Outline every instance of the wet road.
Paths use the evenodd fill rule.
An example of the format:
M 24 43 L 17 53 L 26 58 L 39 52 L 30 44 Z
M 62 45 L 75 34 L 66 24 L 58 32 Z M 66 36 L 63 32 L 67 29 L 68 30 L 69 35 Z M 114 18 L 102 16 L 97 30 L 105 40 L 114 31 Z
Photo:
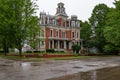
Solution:
M 105 79 L 113 80 L 119 80 L 120 78 L 120 77 L 117 76 L 120 75 L 120 68 L 117 66 L 120 66 L 120 57 L 96 57 L 98 58 L 94 58 L 83 60 L 56 60 L 58 61 L 53 60 L 49 60 L 37 62 L 25 62 L 12 60 L 8 60 L 6 59 L 0 58 L 0 80 L 107 80 Z M 113 75 L 116 78 L 116 79 L 113 78 Z
M 63 76 L 61 77 L 49 79 L 47 80 L 120 80 L 120 67 L 114 67 L 110 68 L 111 67 L 107 68 L 104 68 L 90 71 L 86 72 L 80 72 L 75 74 Z

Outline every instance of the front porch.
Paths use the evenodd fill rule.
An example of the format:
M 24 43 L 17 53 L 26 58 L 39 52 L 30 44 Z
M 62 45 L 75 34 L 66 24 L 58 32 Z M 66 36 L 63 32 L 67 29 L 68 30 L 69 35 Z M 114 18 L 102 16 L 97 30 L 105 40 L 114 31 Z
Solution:
M 65 52 L 72 51 L 72 42 L 71 41 L 61 40 L 49 40 L 49 49 L 54 49 L 56 51 L 64 51 Z

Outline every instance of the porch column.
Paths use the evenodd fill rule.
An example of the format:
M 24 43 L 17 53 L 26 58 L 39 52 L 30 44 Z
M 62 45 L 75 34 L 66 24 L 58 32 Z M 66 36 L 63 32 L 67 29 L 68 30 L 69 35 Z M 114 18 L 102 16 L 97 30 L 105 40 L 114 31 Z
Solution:
M 72 46 L 72 42 L 69 42 L 69 48 L 70 50 Z
M 67 22 L 65 20 L 65 27 L 67 27 Z
M 66 41 L 64 41 L 64 49 L 66 49 Z
M 60 41 L 58 39 L 58 49 L 60 49 Z
M 52 40 L 52 47 L 54 50 L 54 40 Z

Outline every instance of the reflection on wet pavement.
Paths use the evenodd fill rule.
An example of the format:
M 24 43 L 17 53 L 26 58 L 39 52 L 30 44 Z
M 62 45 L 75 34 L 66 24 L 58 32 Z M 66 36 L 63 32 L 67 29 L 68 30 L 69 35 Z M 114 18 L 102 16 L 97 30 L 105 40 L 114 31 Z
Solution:
M 0 80 L 107 80 L 105 79 L 114 80 L 118 80 L 120 79 L 118 75 L 120 74 L 120 68 L 115 66 L 120 66 L 120 57 L 114 57 L 110 58 L 98 58 L 87 60 L 60 60 L 54 61 L 56 60 L 51 60 L 36 62 L 26 62 L 11 60 L 4 59 L 0 58 Z M 116 76 L 115 78 L 112 76 Z M 103 68 L 105 69 L 100 69 Z M 64 77 L 61 77 L 62 76 Z

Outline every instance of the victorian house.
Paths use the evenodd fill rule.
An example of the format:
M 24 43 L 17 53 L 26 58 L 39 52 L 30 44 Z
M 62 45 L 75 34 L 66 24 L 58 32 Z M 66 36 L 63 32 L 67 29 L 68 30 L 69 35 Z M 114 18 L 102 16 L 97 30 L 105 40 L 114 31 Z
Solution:
M 69 17 L 66 13 L 65 8 L 63 3 L 58 3 L 56 13 L 55 15 L 51 15 L 47 14 L 44 12 L 40 12 L 40 31 L 38 36 L 39 40 L 38 44 L 37 49 L 41 51 L 41 50 L 45 51 L 47 49 L 54 49 L 56 51 L 66 51 L 64 52 L 72 51 L 72 45 L 75 44 L 80 44 L 80 24 L 79 20 L 78 20 L 76 15 L 72 15 L 69 19 Z

